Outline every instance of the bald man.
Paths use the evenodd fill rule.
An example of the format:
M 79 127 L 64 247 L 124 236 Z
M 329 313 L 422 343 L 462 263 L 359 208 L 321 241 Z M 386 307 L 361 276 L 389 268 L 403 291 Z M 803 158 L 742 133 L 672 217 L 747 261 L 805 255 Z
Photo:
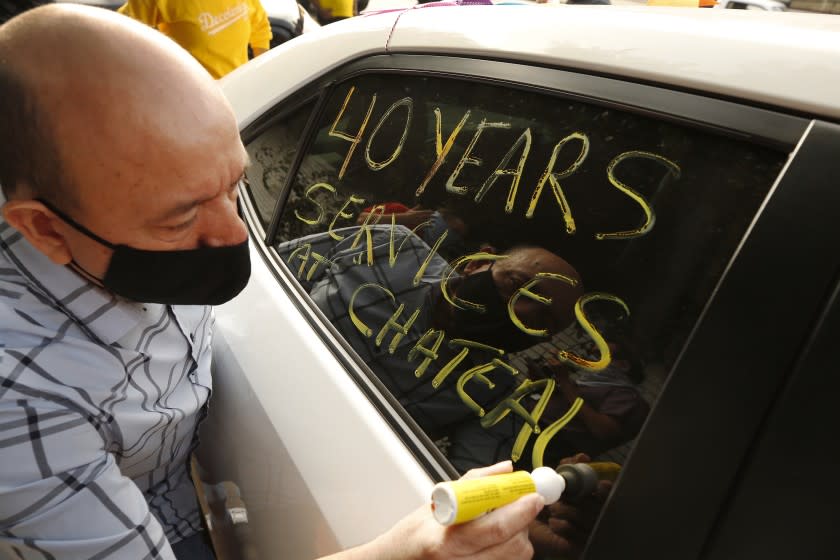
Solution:
M 209 75 L 188 53 L 146 26 L 102 9 L 54 5 L 34 9 L 0 26 L 0 181 L 3 197 L 0 238 L 0 557 L 77 559 L 214 558 L 201 527 L 199 510 L 187 466 L 210 393 L 211 306 L 233 298 L 249 278 L 248 233 L 237 213 L 238 186 L 248 163 L 232 110 Z M 335 558 L 531 558 L 526 528 L 543 506 L 535 493 L 475 521 L 445 530 L 434 521 L 428 507 L 422 507 L 371 543 L 337 554 Z M 482 475 L 511 469 L 507 463 L 476 472 Z

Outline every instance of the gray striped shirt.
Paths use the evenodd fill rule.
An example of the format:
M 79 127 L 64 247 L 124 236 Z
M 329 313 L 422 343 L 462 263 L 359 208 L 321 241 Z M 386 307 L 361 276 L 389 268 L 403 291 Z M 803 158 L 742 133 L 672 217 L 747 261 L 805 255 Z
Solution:
M 68 268 L 56 265 L 30 245 L 17 231 L 0 219 L 0 558 L 119 559 L 174 558 L 169 545 L 200 531 L 200 513 L 189 473 L 188 459 L 197 442 L 196 427 L 204 415 L 210 392 L 210 346 L 213 317 L 209 307 L 142 304 L 119 299 L 85 280 Z

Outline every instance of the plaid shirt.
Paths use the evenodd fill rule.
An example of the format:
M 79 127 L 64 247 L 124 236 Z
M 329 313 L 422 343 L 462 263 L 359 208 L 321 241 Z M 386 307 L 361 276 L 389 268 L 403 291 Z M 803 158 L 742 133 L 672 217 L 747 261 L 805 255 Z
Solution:
M 174 559 L 170 545 L 200 530 L 200 513 L 188 469 L 188 459 L 197 442 L 196 430 L 210 393 L 210 338 L 213 319 L 210 308 L 142 304 L 119 299 L 85 280 L 68 268 L 55 265 L 0 219 L 0 472 L 0 558 L 74 559 Z

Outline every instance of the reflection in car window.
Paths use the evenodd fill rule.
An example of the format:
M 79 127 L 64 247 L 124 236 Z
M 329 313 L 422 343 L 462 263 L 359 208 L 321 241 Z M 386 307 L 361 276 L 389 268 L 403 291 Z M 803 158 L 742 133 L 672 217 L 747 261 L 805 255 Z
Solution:
M 787 156 L 769 148 L 656 119 L 521 89 L 436 77 L 366 75 L 334 86 L 292 187 L 274 246 L 305 290 L 369 368 L 459 470 L 512 458 L 516 467 L 528 469 L 582 452 L 597 460 L 623 462 L 692 327 Z M 291 139 L 283 125 L 267 132 L 248 147 L 253 159 L 261 149 L 282 152 Z
M 247 191 L 256 209 L 263 228 L 267 228 L 297 152 L 298 142 L 303 133 L 312 108 L 310 104 L 298 109 L 275 124 L 249 144 L 248 149 L 250 164 L 247 174 L 248 186 Z

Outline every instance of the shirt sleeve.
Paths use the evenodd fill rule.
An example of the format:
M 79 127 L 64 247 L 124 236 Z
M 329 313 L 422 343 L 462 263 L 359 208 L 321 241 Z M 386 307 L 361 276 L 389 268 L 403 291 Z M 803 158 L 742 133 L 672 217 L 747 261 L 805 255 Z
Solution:
M 151 513 L 142 492 L 130 479 L 122 475 L 112 454 L 107 452 L 98 430 L 100 420 L 70 406 L 65 408 L 53 401 L 35 398 L 10 400 L 0 403 L 0 452 L 3 458 L 0 474 L 0 557 L 31 559 L 56 558 L 67 560 L 148 558 L 153 559 L 176 560 L 159 522 Z
M 160 12 L 156 0 L 129 0 L 117 10 L 122 14 L 137 20 L 155 28 L 162 22 Z
M 272 33 L 268 18 L 260 0 L 250 0 L 251 7 L 250 12 L 251 36 L 249 42 L 252 48 L 269 49 L 272 37 Z

